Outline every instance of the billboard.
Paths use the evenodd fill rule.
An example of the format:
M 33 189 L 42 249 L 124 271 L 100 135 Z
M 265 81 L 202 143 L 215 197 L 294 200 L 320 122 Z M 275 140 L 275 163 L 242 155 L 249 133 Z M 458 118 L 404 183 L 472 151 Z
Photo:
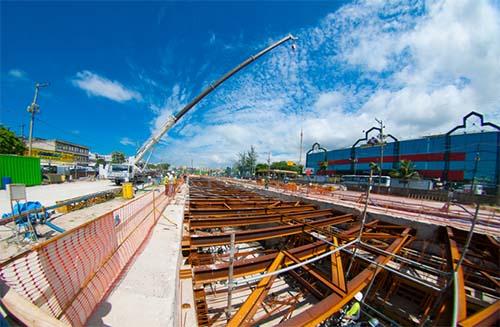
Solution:
M 66 153 L 64 153 L 48 150 L 33 148 L 32 151 L 32 156 L 37 157 L 41 159 L 55 162 L 70 163 L 74 163 L 75 161 L 74 155 Z

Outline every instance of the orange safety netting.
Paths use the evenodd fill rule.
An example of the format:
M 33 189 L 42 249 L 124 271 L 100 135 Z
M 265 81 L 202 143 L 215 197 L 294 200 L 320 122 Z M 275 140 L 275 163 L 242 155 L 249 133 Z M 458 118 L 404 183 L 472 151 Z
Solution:
M 50 315 L 74 326 L 83 326 L 97 306 L 101 302 L 146 238 L 174 194 L 167 194 L 156 190 L 147 193 L 114 210 L 32 248 L 8 260 L 0 265 L 0 278 L 3 282 Z M 179 187 L 181 183 L 176 183 L 175 190 Z

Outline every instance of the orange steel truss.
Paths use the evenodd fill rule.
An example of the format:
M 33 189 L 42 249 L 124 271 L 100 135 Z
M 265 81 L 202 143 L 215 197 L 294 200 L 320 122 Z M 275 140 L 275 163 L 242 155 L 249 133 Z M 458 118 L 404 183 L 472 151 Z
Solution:
M 186 260 L 192 267 L 192 280 L 197 300 L 196 308 L 199 326 L 257 326 L 263 324 L 285 326 L 334 326 L 340 323 L 337 315 L 340 310 L 349 306 L 357 291 L 364 294 L 362 305 L 363 317 L 376 316 L 387 324 L 402 325 L 449 325 L 454 307 L 453 286 L 458 286 L 457 319 L 460 326 L 480 326 L 497 323 L 499 314 L 500 283 L 498 241 L 490 236 L 475 234 L 455 280 L 451 279 L 464 250 L 466 233 L 452 228 L 436 228 L 432 239 L 416 238 L 417 231 L 407 226 L 397 225 L 372 218 L 362 224 L 356 213 L 347 214 L 325 208 L 321 209 L 296 197 L 275 197 L 258 193 L 245 184 L 229 182 L 208 178 L 193 178 L 190 182 L 189 211 L 185 212 L 183 247 Z M 237 250 L 231 270 L 235 281 L 231 292 L 236 299 L 234 311 L 228 312 L 224 304 L 228 288 L 230 235 L 234 233 Z M 331 188 L 313 186 L 306 191 L 320 195 L 327 195 L 332 192 Z M 286 193 L 297 191 L 298 185 L 273 183 Z M 481 252 L 482 247 L 489 250 Z

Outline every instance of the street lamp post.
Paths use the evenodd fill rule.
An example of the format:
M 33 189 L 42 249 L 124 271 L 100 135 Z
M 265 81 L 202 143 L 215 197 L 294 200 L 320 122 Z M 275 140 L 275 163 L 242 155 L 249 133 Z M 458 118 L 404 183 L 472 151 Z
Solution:
M 383 169 L 384 149 L 385 140 L 384 129 L 385 127 L 382 120 L 375 118 L 376 122 L 379 123 L 380 127 L 380 132 L 379 136 L 380 144 L 380 167 L 379 176 L 378 187 L 378 191 L 380 194 L 381 180 Z
M 350 160 L 354 161 L 353 162 L 353 174 L 356 175 L 357 169 L 357 165 L 358 159 L 356 158 L 354 158 Z

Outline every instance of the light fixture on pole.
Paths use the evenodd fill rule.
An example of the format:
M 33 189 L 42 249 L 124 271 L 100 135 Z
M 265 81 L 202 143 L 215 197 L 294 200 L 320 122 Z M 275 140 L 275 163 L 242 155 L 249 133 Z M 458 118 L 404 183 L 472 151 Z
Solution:
M 38 93 L 40 88 L 46 87 L 50 85 L 49 83 L 36 83 L 35 86 L 35 92 L 33 100 L 33 102 L 28 106 L 27 111 L 32 114 L 31 115 L 30 123 L 29 138 L 29 148 L 28 155 L 31 156 L 32 152 L 32 142 L 33 134 L 34 122 L 35 114 L 39 112 L 39 106 L 36 102 L 38 97 Z

